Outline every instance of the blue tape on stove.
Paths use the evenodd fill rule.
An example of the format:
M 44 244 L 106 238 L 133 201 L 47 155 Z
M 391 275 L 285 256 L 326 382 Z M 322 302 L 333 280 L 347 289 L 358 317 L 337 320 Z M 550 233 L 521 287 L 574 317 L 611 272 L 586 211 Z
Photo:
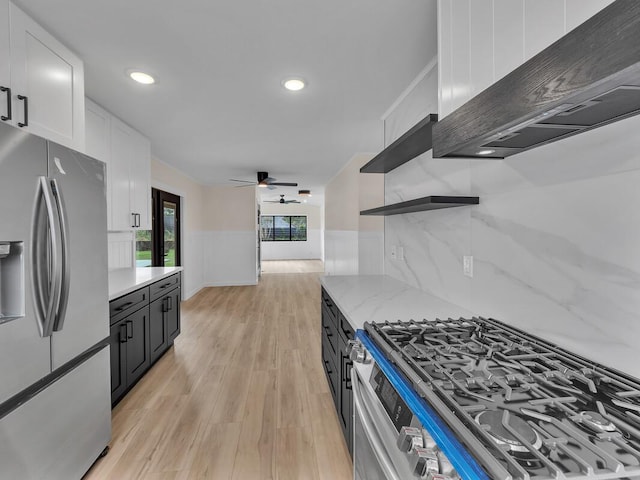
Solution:
M 414 390 L 404 376 L 400 374 L 368 336 L 364 330 L 358 329 L 355 337 L 360 340 L 407 405 L 421 422 L 424 428 L 428 431 L 459 474 L 465 480 L 489 480 L 487 474 L 457 439 L 443 421 L 424 400 Z

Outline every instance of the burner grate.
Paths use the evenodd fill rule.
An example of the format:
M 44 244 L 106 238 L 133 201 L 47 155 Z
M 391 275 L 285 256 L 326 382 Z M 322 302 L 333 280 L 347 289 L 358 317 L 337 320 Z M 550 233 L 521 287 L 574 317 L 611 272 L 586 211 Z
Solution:
M 366 323 L 364 328 L 387 356 L 412 383 L 415 389 L 446 421 L 461 441 L 494 479 L 549 479 L 553 478 L 604 479 L 640 477 L 640 381 L 580 357 L 536 337 L 492 319 L 467 318 L 429 321 Z

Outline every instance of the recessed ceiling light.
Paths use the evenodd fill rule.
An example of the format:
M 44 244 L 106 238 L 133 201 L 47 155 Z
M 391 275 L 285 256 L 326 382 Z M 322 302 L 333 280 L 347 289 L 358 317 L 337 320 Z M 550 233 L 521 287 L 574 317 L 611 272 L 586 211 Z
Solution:
M 287 89 L 291 91 L 298 91 L 304 88 L 305 88 L 306 84 L 304 80 L 300 78 L 288 78 L 290 79 L 285 79 L 282 83 L 283 86 Z
M 155 83 L 155 79 L 150 75 L 143 72 L 137 71 L 131 71 L 130 73 L 129 71 L 129 76 L 135 81 L 139 83 L 147 85 Z
M 488 149 L 486 150 L 481 150 L 476 153 L 479 155 L 489 155 L 496 152 L 492 149 Z

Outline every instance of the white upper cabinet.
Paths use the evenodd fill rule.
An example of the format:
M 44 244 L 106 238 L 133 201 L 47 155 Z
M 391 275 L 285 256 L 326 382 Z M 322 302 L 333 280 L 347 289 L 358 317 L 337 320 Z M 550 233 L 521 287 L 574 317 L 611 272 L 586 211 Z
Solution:
M 12 97 L 12 118 L 5 121 L 13 125 L 56 142 L 81 151 L 84 151 L 84 76 L 83 63 L 80 59 L 16 6 L 9 2 L 0 4 L 0 8 L 4 9 L 0 15 L 3 25 L 9 24 L 9 55 L 3 54 L 3 64 L 1 72 L 8 67 Z M 0 45 L 6 41 L 6 31 L 3 27 Z M 0 51 L 4 51 L 1 45 Z
M 9 110 L 8 103 L 12 101 L 9 93 L 10 83 L 10 53 L 9 14 L 8 16 L 9 6 L 7 0 L 0 0 L 0 114 L 3 122 L 8 121 Z
M 86 103 L 86 153 L 107 163 L 107 184 L 108 230 L 112 231 L 143 230 L 151 229 L 150 145 L 149 140 L 138 132 L 87 98 Z
M 438 0 L 439 84 L 439 115 L 441 119 L 528 60 L 605 7 L 614 0 Z

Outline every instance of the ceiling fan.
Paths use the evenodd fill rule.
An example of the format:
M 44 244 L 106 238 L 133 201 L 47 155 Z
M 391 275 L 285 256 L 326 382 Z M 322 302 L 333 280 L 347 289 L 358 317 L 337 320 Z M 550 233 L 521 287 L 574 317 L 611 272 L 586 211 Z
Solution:
M 267 200 L 264 202 L 271 203 L 289 204 L 294 203 L 301 203 L 300 201 L 296 200 L 286 200 L 284 199 L 285 195 L 283 194 L 280 195 L 281 198 L 278 200 Z
M 294 187 L 299 185 L 297 183 L 285 182 L 277 182 L 275 178 L 269 177 L 268 172 L 257 172 L 257 182 L 251 181 L 232 179 L 228 180 L 236 182 L 245 183 L 248 185 L 239 185 L 242 186 L 252 186 L 256 185 L 259 187 L 265 187 L 270 189 L 274 189 L 278 186 L 289 186 Z

